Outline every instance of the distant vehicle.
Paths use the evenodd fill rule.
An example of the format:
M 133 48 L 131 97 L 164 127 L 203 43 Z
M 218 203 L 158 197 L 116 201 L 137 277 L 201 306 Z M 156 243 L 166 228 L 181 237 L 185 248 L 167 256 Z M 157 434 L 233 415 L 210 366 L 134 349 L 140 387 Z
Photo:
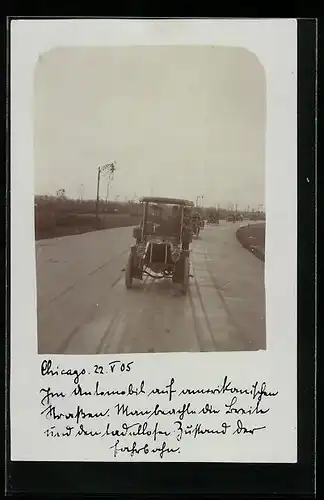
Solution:
M 192 231 L 194 236 L 198 237 L 202 228 L 203 228 L 203 221 L 201 221 L 200 215 L 199 213 L 195 213 L 192 217 Z
M 208 223 L 209 225 L 216 224 L 218 225 L 219 223 L 219 216 L 216 214 L 209 214 L 208 221 Z
M 190 277 L 189 246 L 192 241 L 191 210 L 194 205 L 191 201 L 173 198 L 151 197 L 142 197 L 140 201 L 142 208 L 142 218 L 139 226 L 134 228 L 133 235 L 136 241 L 131 247 L 125 272 L 125 285 L 127 289 L 131 289 L 134 279 L 142 280 L 145 275 L 156 279 L 171 278 L 173 283 L 180 283 L 182 293 L 186 294 L 188 290 Z
M 230 222 L 239 222 L 243 221 L 243 215 L 241 214 L 236 213 L 236 214 L 231 215 L 227 217 L 227 221 Z

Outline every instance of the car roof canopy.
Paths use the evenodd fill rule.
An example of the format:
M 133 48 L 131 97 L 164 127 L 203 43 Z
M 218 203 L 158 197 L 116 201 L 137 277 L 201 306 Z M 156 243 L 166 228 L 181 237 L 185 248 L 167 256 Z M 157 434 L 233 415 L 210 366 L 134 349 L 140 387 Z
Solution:
M 172 198 L 158 197 L 141 197 L 139 201 L 143 203 L 151 203 L 166 204 L 175 205 L 190 206 L 194 206 L 194 203 L 191 201 L 183 199 Z

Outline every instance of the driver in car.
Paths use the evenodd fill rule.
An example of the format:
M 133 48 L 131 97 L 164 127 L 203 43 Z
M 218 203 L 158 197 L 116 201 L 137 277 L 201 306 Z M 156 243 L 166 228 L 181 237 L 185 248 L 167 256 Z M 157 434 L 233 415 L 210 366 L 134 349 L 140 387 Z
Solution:
M 181 214 L 180 207 L 176 205 L 172 207 L 172 215 L 170 219 L 169 218 L 170 226 L 172 233 L 178 234 L 181 228 Z
M 184 213 L 184 217 L 182 235 L 182 247 L 185 251 L 189 249 L 189 244 L 191 240 L 190 233 L 190 216 L 187 210 L 185 208 Z M 181 211 L 179 206 L 174 206 L 172 212 L 172 216 L 171 220 L 173 232 L 176 234 L 179 234 L 181 227 Z
M 181 214 L 180 210 L 178 206 L 174 206 L 172 209 L 172 213 L 170 217 L 167 213 L 163 214 L 163 218 L 160 223 L 159 232 L 166 236 L 169 235 L 179 234 L 181 226 Z

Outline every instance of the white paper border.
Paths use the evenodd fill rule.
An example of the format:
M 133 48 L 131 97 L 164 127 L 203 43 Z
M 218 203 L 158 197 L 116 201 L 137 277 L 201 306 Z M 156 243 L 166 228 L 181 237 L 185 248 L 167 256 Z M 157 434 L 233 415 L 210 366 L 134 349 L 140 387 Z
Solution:
M 11 451 L 13 460 L 108 460 L 103 451 L 90 446 L 85 457 L 81 449 L 83 444 L 52 446 L 39 433 L 39 366 L 41 358 L 37 355 L 34 219 L 33 96 L 34 69 L 40 54 L 59 46 L 138 45 L 214 45 L 244 47 L 255 54 L 266 71 L 267 93 L 266 179 L 266 289 L 267 351 L 252 353 L 157 354 L 123 355 L 124 358 L 140 359 L 143 373 L 150 367 L 154 355 L 154 372 L 157 378 L 165 366 L 184 381 L 191 373 L 205 373 L 198 378 L 208 384 L 213 372 L 219 376 L 224 368 L 234 376 L 242 378 L 242 371 L 248 367 L 247 376 L 252 379 L 264 377 L 272 385 L 278 385 L 280 389 L 279 405 L 274 414 L 272 430 L 267 436 L 268 449 L 260 439 L 260 450 L 242 449 L 237 453 L 222 449 L 211 449 L 201 459 L 205 461 L 250 461 L 252 456 L 254 461 L 295 462 L 297 455 L 297 204 L 297 20 L 266 20 L 113 20 L 15 20 L 11 22 L 11 315 Z M 194 450 L 187 450 L 180 460 L 197 460 Z M 69 356 L 69 362 L 81 363 L 80 357 Z M 57 362 L 66 363 L 67 356 L 56 356 Z

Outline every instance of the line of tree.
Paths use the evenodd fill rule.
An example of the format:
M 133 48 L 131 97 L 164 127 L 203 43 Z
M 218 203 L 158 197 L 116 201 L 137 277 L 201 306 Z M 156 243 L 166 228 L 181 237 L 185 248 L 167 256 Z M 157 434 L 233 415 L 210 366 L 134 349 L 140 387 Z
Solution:
M 47 209 L 67 213 L 94 214 L 96 206 L 96 200 L 90 199 L 86 200 L 74 199 L 68 198 L 64 190 L 59 190 L 56 196 L 38 195 L 35 196 L 35 206 L 36 210 L 43 210 Z M 99 209 L 99 213 L 107 213 L 126 214 L 137 215 L 139 210 L 139 203 L 133 200 L 129 200 L 124 202 L 120 201 L 110 201 L 100 200 Z M 209 215 L 217 216 L 221 219 L 225 219 L 235 214 L 235 211 L 223 208 L 218 208 L 213 207 L 201 207 L 194 209 L 200 213 L 203 218 L 208 219 Z M 246 218 L 258 220 L 265 220 L 265 212 L 258 210 L 250 211 L 244 210 L 238 212 Z

